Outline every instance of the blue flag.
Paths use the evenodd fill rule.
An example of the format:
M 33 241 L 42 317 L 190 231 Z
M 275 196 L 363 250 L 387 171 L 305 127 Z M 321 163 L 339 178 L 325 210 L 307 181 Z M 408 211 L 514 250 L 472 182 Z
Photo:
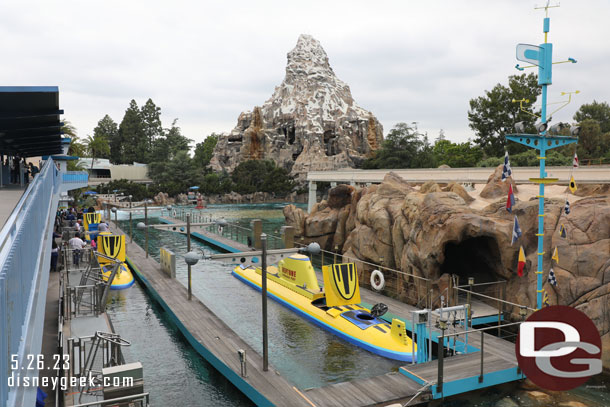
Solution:
M 510 166 L 509 157 L 508 153 L 506 150 L 505 155 L 503 168 L 502 175 L 502 181 L 505 181 L 508 177 L 512 175 L 512 170 Z
M 520 238 L 522 234 L 522 232 L 519 226 L 518 220 L 516 215 L 515 214 L 514 220 L 514 224 L 513 228 L 511 245 L 515 243 L 514 242 L 518 240 L 519 236 Z
M 564 211 L 567 216 L 570 212 L 570 204 L 568 200 L 566 199 L 564 210 Z
M 512 205 L 513 207 L 515 203 L 514 192 L 513 194 L 512 184 L 509 184 L 509 189 L 507 202 L 506 206 L 506 210 L 510 213 L 512 213 Z

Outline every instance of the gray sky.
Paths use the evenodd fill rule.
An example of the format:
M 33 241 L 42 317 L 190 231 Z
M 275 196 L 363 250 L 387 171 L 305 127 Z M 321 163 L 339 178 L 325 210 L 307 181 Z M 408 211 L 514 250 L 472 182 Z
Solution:
M 0 85 L 57 85 L 60 89 L 60 106 L 82 137 L 92 133 L 97 121 L 107 114 L 119 123 L 132 97 L 141 105 L 150 97 L 162 110 L 163 125 L 169 127 L 175 117 L 186 136 L 199 142 L 212 132 L 231 131 L 240 112 L 262 104 L 283 80 L 287 55 L 301 33 L 311 34 L 321 42 L 338 77 L 349 85 L 358 105 L 373 112 L 383 124 L 385 134 L 396 122 L 415 122 L 434 139 L 442 127 L 448 139 L 461 142 L 473 136 L 467 121 L 468 101 L 516 73 L 515 46 L 518 42 L 536 44 L 543 42 L 542 23 L 545 11 L 532 9 L 546 1 L 396 1 L 147 1 L 3 1 L 0 5 Z M 574 101 L 553 118 L 567 122 L 582 103 L 610 100 L 610 82 L 607 76 L 610 51 L 609 1 L 563 0 L 560 8 L 550 9 L 551 23 L 549 42 L 554 42 L 554 60 L 577 59 L 579 63 L 555 65 L 549 101 L 561 100 L 560 91 L 580 90 Z

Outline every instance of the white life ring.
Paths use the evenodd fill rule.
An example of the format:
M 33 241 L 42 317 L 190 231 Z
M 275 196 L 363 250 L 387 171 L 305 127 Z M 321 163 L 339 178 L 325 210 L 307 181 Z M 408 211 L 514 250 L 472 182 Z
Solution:
M 385 279 L 381 271 L 377 270 L 373 270 L 371 274 L 370 281 L 370 283 L 373 289 L 377 291 L 382 291 L 385 286 Z
M 175 209 L 174 209 L 172 213 L 172 216 L 175 217 L 176 217 L 177 213 Z

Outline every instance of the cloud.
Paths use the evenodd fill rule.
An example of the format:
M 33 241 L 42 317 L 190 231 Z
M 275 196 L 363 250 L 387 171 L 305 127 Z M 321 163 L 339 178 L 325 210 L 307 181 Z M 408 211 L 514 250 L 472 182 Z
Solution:
M 508 1 L 430 2 L 310 1 L 306 2 L 264 1 L 201 2 L 185 1 L 121 1 L 87 2 L 72 0 L 60 2 L 31 1 L 0 4 L 0 47 L 3 57 L 0 72 L 4 85 L 59 85 L 61 106 L 82 135 L 91 134 L 98 120 L 108 113 L 119 123 L 132 97 L 141 105 L 150 97 L 161 107 L 165 127 L 176 117 L 186 136 L 199 141 L 212 132 L 230 131 L 240 113 L 266 101 L 283 78 L 287 55 L 301 33 L 308 33 L 320 40 L 338 77 L 350 85 L 356 103 L 378 116 L 386 131 L 399 121 L 415 122 L 433 138 L 442 127 L 450 140 L 462 141 L 472 136 L 467 119 L 468 101 L 515 74 L 515 45 L 520 42 L 537 44 L 544 40 L 541 32 L 543 11 L 533 9 L 534 3 Z M 569 2 L 552 11 L 550 40 L 554 42 L 555 60 L 574 56 L 580 63 L 556 66 L 549 99 L 559 99 L 559 92 L 579 89 L 582 93 L 561 113 L 568 121 L 580 104 L 596 100 L 608 100 L 610 85 L 604 78 L 609 56 L 605 42 L 610 36 L 610 27 L 604 20 L 609 13 L 610 4 L 601 0 L 589 2 Z

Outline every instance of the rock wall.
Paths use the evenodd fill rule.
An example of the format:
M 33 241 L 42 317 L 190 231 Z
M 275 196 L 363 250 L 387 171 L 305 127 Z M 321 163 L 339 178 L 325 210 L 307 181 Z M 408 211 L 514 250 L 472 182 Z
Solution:
M 349 86 L 337 78 L 329 63 L 327 54 L 318 41 L 308 35 L 300 35 L 295 48 L 289 52 L 285 78 L 272 95 L 262 106 L 240 114 L 235 128 L 228 134 L 224 134 L 217 143 L 210 165 L 216 171 L 231 171 L 241 162 L 252 159 L 268 159 L 285 168 L 297 177 L 302 178 L 308 170 L 331 170 L 353 166 L 367 157 L 380 146 L 383 139 L 383 128 L 372 113 L 357 106 L 352 97 Z
M 536 300 L 535 286 L 536 282 L 538 200 L 534 198 L 528 201 L 517 201 L 511 214 L 505 210 L 505 196 L 481 210 L 469 208 L 468 198 L 472 199 L 460 185 L 450 184 L 443 188 L 431 182 L 417 190 L 395 174 L 389 173 L 381 185 L 358 189 L 350 189 L 339 185 L 330 195 L 342 195 L 342 200 L 335 197 L 317 204 L 309 217 L 301 210 L 289 205 L 284 210 L 287 224 L 294 226 L 308 240 L 317 240 L 325 249 L 334 251 L 335 245 L 344 255 L 431 279 L 435 287 L 444 287 L 450 273 L 459 275 L 463 284 L 470 275 L 479 282 L 507 280 L 506 297 L 508 301 L 535 306 Z M 570 215 L 561 212 L 565 201 L 556 199 L 546 201 L 544 261 L 544 287 L 550 297 L 550 303 L 574 306 L 587 314 L 600 330 L 604 344 L 605 365 L 610 367 L 610 195 L 600 195 L 573 201 Z M 394 280 L 387 279 L 389 293 L 407 301 L 415 297 L 409 279 L 400 275 Z M 555 288 L 546 281 L 554 247 L 559 251 L 559 264 L 552 263 L 559 284 Z M 519 245 L 524 247 L 527 260 L 525 276 L 519 278 L 516 273 Z M 511 245 L 514 214 L 518 216 L 523 235 L 515 245 Z M 358 263 L 361 284 L 367 284 L 372 267 Z M 567 229 L 567 239 L 559 236 L 562 223 Z

